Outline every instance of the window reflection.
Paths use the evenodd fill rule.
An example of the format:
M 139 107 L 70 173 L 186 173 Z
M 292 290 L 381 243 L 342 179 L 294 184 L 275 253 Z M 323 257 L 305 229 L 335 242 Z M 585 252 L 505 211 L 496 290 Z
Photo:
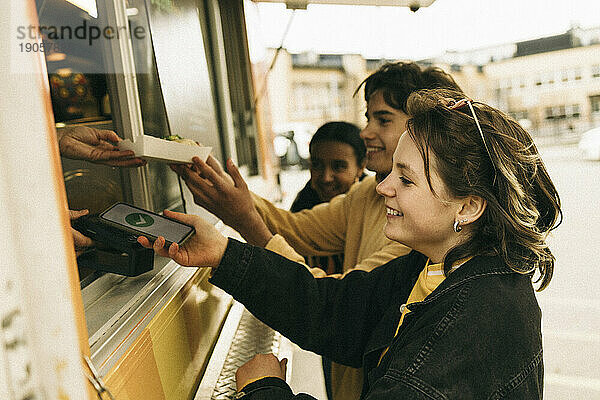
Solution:
M 156 66 L 152 40 L 149 34 L 141 38 L 132 39 L 132 47 L 135 64 L 138 90 L 142 115 L 143 128 L 146 135 L 163 138 L 170 135 L 170 131 Z M 155 211 L 159 212 L 165 209 L 183 210 L 180 187 L 177 177 L 165 163 L 150 161 L 148 165 L 150 193 Z M 145 32 L 150 32 L 145 2 L 141 0 L 132 0 L 127 2 L 127 10 L 130 32 L 134 32 L 141 29 Z
M 51 50 L 45 53 L 52 108 L 57 130 L 67 127 L 85 125 L 100 129 L 118 130 L 113 118 L 115 99 L 109 87 L 111 76 L 105 73 L 106 68 L 106 53 L 100 42 L 91 47 L 86 40 L 61 40 L 69 37 L 74 29 L 80 26 L 101 28 L 106 21 L 103 14 L 98 15 L 95 1 L 36 0 L 40 27 L 39 32 L 45 48 Z M 68 205 L 71 210 L 89 209 L 92 214 L 101 212 L 113 203 L 125 200 L 121 172 L 117 169 L 80 160 L 71 160 L 63 157 L 62 162 Z M 88 284 L 99 275 L 92 270 L 83 267 L 78 269 L 82 284 Z

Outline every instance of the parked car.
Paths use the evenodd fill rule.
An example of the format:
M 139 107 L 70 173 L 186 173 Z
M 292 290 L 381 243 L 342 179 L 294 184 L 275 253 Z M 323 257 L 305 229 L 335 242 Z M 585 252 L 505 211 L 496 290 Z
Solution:
M 578 147 L 581 153 L 583 158 L 587 160 L 600 160 L 600 127 L 596 127 L 584 133 L 581 138 L 579 142 Z

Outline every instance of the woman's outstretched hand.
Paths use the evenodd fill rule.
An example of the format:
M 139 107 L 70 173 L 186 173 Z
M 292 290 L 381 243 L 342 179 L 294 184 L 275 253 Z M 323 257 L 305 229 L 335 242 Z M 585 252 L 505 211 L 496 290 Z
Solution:
M 145 248 L 153 249 L 156 254 L 165 257 L 169 257 L 182 266 L 216 267 L 220 262 L 227 246 L 227 238 L 217 231 L 212 224 L 205 221 L 199 216 L 186 214 L 165 210 L 164 215 L 169 218 L 194 226 L 196 233 L 180 246 L 176 243 L 172 243 L 169 249 L 165 248 L 165 238 L 161 236 L 152 244 L 145 236 L 138 237 L 137 241 Z

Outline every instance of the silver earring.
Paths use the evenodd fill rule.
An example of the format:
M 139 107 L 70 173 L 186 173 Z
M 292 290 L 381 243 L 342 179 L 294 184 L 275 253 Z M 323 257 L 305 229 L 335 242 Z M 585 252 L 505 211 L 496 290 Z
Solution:
M 463 223 L 468 221 L 468 219 L 464 219 L 462 220 L 455 220 L 454 225 L 453 223 L 453 228 L 454 232 L 458 233 L 458 232 L 462 231 L 462 226 L 461 228 L 460 223 Z

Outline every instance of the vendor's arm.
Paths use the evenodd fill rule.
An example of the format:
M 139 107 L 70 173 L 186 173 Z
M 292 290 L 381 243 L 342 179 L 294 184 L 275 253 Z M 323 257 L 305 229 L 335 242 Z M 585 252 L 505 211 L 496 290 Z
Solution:
M 60 152 L 62 156 L 73 159 L 80 159 L 111 166 L 128 167 L 138 167 L 146 164 L 146 161 L 135 157 L 133 151 L 120 151 L 116 146 L 118 142 L 122 140 L 115 132 L 108 130 L 104 130 L 83 126 L 77 126 L 75 127 L 68 127 L 57 131 L 57 136 Z

